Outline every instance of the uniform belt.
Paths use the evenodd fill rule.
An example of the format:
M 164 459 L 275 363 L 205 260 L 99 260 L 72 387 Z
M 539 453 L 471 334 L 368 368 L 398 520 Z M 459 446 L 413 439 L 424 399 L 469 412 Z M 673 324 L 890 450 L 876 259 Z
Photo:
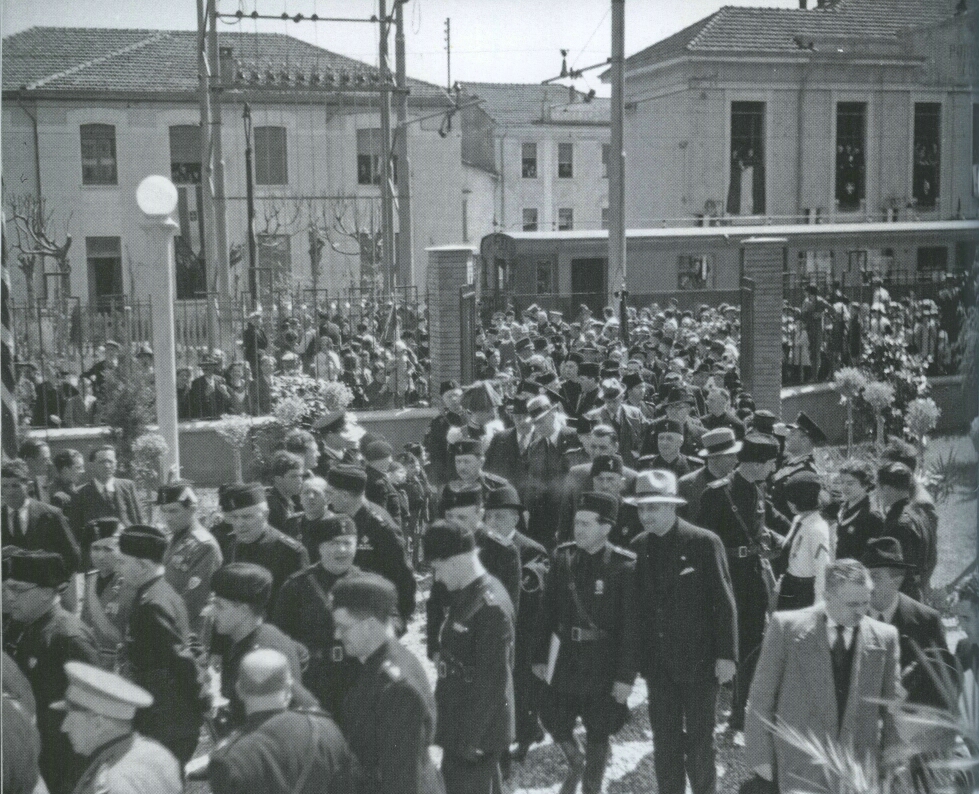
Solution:
M 738 547 L 728 547 L 727 551 L 730 556 L 738 558 L 746 558 L 750 556 L 757 556 L 758 552 L 750 546 L 740 546 Z
M 594 642 L 605 638 L 608 634 L 604 630 L 596 628 L 585 628 L 573 626 L 570 629 L 571 642 Z M 567 634 L 567 627 L 562 627 L 561 634 Z
M 453 676 L 461 678 L 467 683 L 472 683 L 474 679 L 475 668 L 464 664 L 450 655 L 444 652 L 440 652 L 437 667 L 437 671 L 439 679 L 446 679 Z

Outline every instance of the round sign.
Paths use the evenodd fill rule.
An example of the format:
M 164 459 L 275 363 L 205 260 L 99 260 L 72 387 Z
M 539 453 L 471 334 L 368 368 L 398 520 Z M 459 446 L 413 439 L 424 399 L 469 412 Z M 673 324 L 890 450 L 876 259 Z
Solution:
M 170 215 L 176 207 L 178 202 L 178 190 L 168 178 L 158 175 L 151 175 L 143 179 L 136 190 L 136 198 L 138 205 L 144 214 L 151 217 L 164 217 Z

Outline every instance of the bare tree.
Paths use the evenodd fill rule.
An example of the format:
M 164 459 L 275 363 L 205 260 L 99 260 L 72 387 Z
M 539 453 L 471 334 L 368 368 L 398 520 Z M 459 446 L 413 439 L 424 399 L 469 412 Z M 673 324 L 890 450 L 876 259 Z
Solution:
M 266 260 L 274 262 L 281 253 L 280 242 L 283 236 L 290 237 L 297 232 L 303 209 L 302 204 L 285 196 L 274 195 L 262 202 L 262 211 L 263 219 L 256 235 L 260 261 L 264 251 Z M 273 293 L 279 293 L 284 289 L 288 291 L 291 286 L 290 269 L 275 268 L 271 274 L 270 285 Z
M 55 227 L 54 211 L 48 211 L 46 199 L 32 194 L 24 194 L 10 197 L 10 219 L 14 224 L 15 240 L 12 247 L 18 251 L 18 263 L 25 275 L 28 301 L 33 304 L 35 292 L 35 272 L 36 258 L 40 258 L 42 275 L 44 271 L 44 259 L 49 256 L 55 260 L 62 278 L 62 297 L 67 297 L 70 290 L 70 264 L 68 253 L 72 243 L 72 238 L 68 231 L 71 215 L 65 219 L 61 235 Z M 59 244 L 55 241 L 62 236 L 65 242 Z
M 362 199 L 352 196 L 332 200 L 320 206 L 315 222 L 318 232 L 334 252 L 346 257 L 355 257 L 360 265 L 361 286 L 376 286 L 380 275 L 382 232 L 380 225 L 380 214 L 376 198 Z M 348 267 L 349 282 L 353 285 L 355 280 L 353 267 Z M 311 225 L 314 216 L 311 211 Z

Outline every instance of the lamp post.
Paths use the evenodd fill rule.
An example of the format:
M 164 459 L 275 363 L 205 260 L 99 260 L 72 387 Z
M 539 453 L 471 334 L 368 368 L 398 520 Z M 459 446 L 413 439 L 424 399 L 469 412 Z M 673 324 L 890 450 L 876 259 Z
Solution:
M 176 392 L 176 372 L 174 326 L 174 287 L 175 269 L 174 238 L 180 227 L 170 216 L 179 202 L 177 189 L 168 178 L 152 174 L 143 179 L 136 191 L 137 203 L 144 216 L 143 227 L 149 237 L 151 257 L 152 319 L 157 422 L 160 434 L 168 444 L 168 451 L 161 461 L 162 474 L 174 470 L 179 477 L 179 446 Z

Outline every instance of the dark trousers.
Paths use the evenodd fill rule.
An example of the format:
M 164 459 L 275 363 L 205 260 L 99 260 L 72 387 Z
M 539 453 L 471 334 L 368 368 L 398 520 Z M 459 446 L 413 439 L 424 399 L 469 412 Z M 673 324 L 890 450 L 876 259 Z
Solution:
M 515 730 L 516 741 L 528 745 L 538 741 L 542 738 L 542 731 L 538 715 L 541 682 L 531 671 L 529 662 L 523 664 L 517 663 L 514 670 Z
M 680 680 L 665 669 L 658 667 L 644 673 L 648 689 L 648 705 L 654 740 L 654 765 L 660 794 L 683 794 L 686 788 L 685 779 L 689 778 L 693 794 L 713 794 L 716 790 L 716 776 L 714 738 L 715 713 L 718 684 L 712 674 L 691 680 Z
M 446 794 L 502 794 L 503 790 L 502 777 L 498 755 L 487 755 L 475 761 L 469 761 L 456 754 L 446 751 L 443 756 L 441 769 L 445 785 Z
M 732 730 L 744 730 L 746 706 L 750 687 L 759 657 L 765 629 L 766 614 L 765 607 L 755 607 L 753 612 L 743 611 L 739 617 L 738 641 L 740 658 L 738 659 L 737 671 L 734 681 L 734 692 L 729 726 Z

